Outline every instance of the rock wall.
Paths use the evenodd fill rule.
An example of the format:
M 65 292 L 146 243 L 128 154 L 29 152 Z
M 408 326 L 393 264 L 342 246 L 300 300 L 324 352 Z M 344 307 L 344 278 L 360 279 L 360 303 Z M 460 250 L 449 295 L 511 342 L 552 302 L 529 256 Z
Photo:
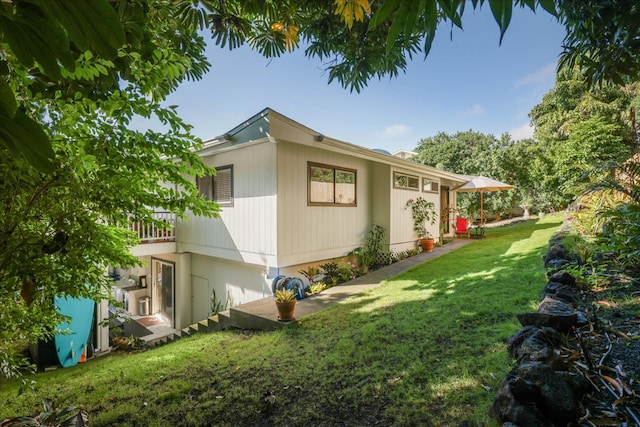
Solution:
M 576 308 L 579 295 L 575 279 L 562 268 L 570 264 L 570 256 L 561 244 L 563 235 L 559 234 L 551 240 L 549 249 L 544 258 L 544 264 L 547 269 L 547 283 L 537 312 L 518 314 L 518 319 L 522 326 L 521 330 L 511 337 L 508 343 L 508 353 L 516 360 L 516 365 L 504 378 L 489 413 L 506 427 L 566 426 L 579 420 L 579 402 L 588 390 L 589 384 L 586 378 L 569 372 L 566 362 L 560 355 L 560 347 L 564 341 L 565 334 L 571 334 L 574 329 L 588 323 L 587 316 Z

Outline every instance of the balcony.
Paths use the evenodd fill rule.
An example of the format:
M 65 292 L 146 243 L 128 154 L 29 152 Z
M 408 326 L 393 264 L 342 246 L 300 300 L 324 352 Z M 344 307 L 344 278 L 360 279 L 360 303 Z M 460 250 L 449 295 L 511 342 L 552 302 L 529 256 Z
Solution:
M 155 223 L 149 223 L 137 222 L 131 224 L 131 228 L 138 233 L 138 237 L 140 238 L 140 244 L 156 243 L 175 242 L 175 225 L 176 221 L 175 214 L 168 212 L 155 212 L 153 215 L 153 219 L 158 221 L 165 222 L 169 225 L 166 229 L 158 227 Z

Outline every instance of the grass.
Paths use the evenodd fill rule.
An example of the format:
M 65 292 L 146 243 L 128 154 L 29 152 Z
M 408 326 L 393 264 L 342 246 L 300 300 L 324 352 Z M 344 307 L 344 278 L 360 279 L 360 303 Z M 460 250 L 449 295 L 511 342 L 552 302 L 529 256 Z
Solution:
M 224 331 L 187 338 L 154 350 L 132 354 L 112 354 L 78 366 L 35 375 L 36 389 L 17 396 L 17 383 L 0 384 L 0 419 L 32 413 L 42 396 L 51 398 L 58 404 L 83 406 L 89 413 L 90 425 L 201 426 L 334 426 L 386 425 L 403 426 L 496 426 L 487 414 L 501 380 L 511 365 L 504 344 L 519 328 L 515 314 L 536 309 L 545 281 L 541 257 L 562 220 L 558 215 L 498 229 L 488 229 L 486 237 L 388 280 L 375 289 L 302 319 L 296 327 L 274 332 Z

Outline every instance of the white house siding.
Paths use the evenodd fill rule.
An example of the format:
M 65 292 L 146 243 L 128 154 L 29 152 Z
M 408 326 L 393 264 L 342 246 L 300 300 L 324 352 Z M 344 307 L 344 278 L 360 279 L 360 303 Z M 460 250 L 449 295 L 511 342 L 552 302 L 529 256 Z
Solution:
M 228 296 L 234 306 L 272 295 L 269 286 L 264 280 L 263 275 L 265 268 L 260 266 L 224 260 L 207 256 L 192 254 L 191 259 L 191 273 L 195 288 L 193 289 L 190 300 L 194 311 L 193 318 L 206 318 L 209 310 L 205 311 L 207 304 L 202 304 L 202 301 L 193 302 L 194 297 L 201 298 L 206 297 L 207 302 L 210 301 L 211 291 L 215 289 L 217 299 L 224 302 Z M 200 287 L 207 286 L 206 290 Z
M 368 161 L 351 156 L 331 152 L 323 149 L 278 140 L 278 254 L 277 265 L 281 267 L 306 263 L 343 256 L 353 249 L 362 245 L 367 230 L 370 224 L 370 202 L 368 190 L 370 177 L 370 165 Z M 308 162 L 312 162 L 353 169 L 357 171 L 356 177 L 357 187 L 357 207 L 328 206 L 307 206 L 307 186 Z
M 421 177 L 427 177 L 435 180 L 435 178 L 424 174 L 419 174 L 415 171 L 399 169 L 395 168 L 390 171 L 391 184 L 390 185 L 391 197 L 390 212 L 391 222 L 390 237 L 392 250 L 401 250 L 415 248 L 418 236 L 413 230 L 413 222 L 411 210 L 405 208 L 407 200 L 422 197 L 434 203 L 436 207 L 436 211 L 440 212 L 440 197 L 439 193 L 425 192 L 413 190 L 393 188 L 393 173 L 398 172 Z M 427 229 L 436 239 L 439 235 L 439 225 L 437 221 L 434 225 L 427 224 Z
M 371 200 L 370 208 L 371 224 L 380 226 L 384 228 L 386 232 L 385 239 L 385 246 L 395 243 L 390 240 L 391 216 L 391 190 L 392 182 L 389 165 L 378 163 L 372 163 L 371 170 L 370 184 L 368 190 L 369 199 Z
M 223 207 L 218 218 L 193 217 L 189 220 L 179 222 L 177 233 L 178 239 L 177 246 L 179 251 L 194 253 L 266 266 L 272 264 L 275 257 L 277 245 L 276 222 L 277 215 L 276 194 L 276 145 L 266 140 L 254 143 L 246 143 L 204 158 L 205 163 L 211 167 L 233 165 L 233 185 L 234 199 L 233 206 Z

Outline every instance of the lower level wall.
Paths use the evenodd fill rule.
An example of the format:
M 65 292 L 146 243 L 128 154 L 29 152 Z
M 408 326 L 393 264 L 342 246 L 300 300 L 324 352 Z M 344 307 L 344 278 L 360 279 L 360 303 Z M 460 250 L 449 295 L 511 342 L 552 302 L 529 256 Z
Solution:
M 204 320 L 212 311 L 212 296 L 215 291 L 215 299 L 225 305 L 229 304 L 233 306 L 256 300 L 271 295 L 270 285 L 266 278 L 266 272 L 264 267 L 252 264 L 223 260 L 207 256 L 192 254 L 191 259 L 191 313 L 192 321 Z

